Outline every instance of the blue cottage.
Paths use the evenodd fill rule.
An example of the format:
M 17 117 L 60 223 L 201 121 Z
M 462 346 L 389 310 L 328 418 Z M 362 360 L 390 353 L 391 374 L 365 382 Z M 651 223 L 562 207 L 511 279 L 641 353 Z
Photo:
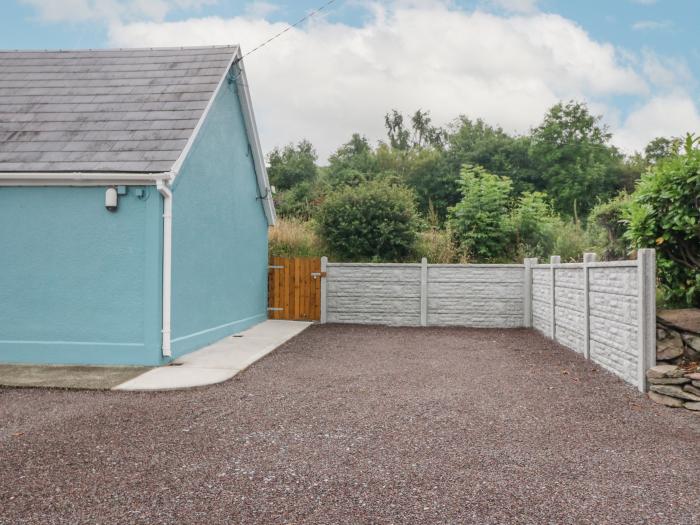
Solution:
M 260 322 L 267 317 L 267 228 L 274 223 L 275 214 L 239 47 L 221 47 L 23 52 L 0 52 L 0 363 L 158 365 Z

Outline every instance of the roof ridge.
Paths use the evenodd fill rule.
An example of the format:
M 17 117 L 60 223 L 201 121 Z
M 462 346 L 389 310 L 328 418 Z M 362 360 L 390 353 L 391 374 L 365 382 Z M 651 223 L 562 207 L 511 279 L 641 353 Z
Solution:
M 79 53 L 83 52 L 87 53 L 125 51 L 164 51 L 187 50 L 200 50 L 223 49 L 235 49 L 241 46 L 238 44 L 223 44 L 221 45 L 180 46 L 132 47 L 104 48 L 69 48 L 47 49 L 0 49 L 0 53 Z

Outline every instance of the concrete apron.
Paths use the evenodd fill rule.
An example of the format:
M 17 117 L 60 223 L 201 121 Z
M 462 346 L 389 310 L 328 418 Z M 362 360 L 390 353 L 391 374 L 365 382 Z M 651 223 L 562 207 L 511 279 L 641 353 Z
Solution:
M 129 391 L 145 391 L 181 389 L 209 385 L 226 381 L 304 330 L 312 323 L 306 322 L 275 320 L 268 320 L 238 334 L 227 337 L 213 344 L 174 360 L 170 365 L 152 369 L 134 378 L 115 386 L 112 390 Z
M 83 366 L 57 365 L 0 365 L 0 386 L 21 387 L 138 391 L 173 390 L 215 384 L 229 379 L 308 327 L 312 323 L 276 320 L 268 320 L 236 335 L 227 337 L 213 344 L 178 358 L 172 364 L 157 368 L 139 367 Z

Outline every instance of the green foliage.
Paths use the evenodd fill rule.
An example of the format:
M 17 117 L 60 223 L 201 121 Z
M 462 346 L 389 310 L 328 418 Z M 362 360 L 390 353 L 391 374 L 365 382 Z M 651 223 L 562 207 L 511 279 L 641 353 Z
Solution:
M 672 302 L 682 302 L 688 305 L 700 306 L 700 151 L 696 147 L 699 139 L 689 134 L 685 141 L 682 154 L 673 155 L 661 160 L 641 178 L 625 213 L 628 229 L 624 236 L 637 248 L 653 247 L 657 249 L 658 276 L 665 290 L 667 299 Z
M 298 184 L 311 182 L 316 178 L 317 172 L 316 162 L 317 156 L 312 144 L 306 140 L 302 140 L 296 146 L 289 144 L 282 149 L 276 148 L 269 154 L 268 159 L 269 166 L 268 173 L 271 184 L 280 190 L 286 190 L 291 188 Z
M 509 207 L 512 184 L 509 178 L 493 175 L 479 166 L 466 166 L 462 169 L 459 184 L 462 200 L 449 210 L 449 223 L 457 240 L 471 258 L 481 261 L 505 261 L 513 238 L 512 226 L 509 219 Z
M 329 165 L 327 175 L 327 179 L 331 186 L 335 188 L 347 184 L 354 185 L 370 179 L 372 175 L 376 173 L 377 169 L 377 162 L 373 151 L 366 138 L 356 133 L 352 137 L 350 141 L 340 147 L 329 159 Z
M 281 217 L 292 217 L 304 220 L 308 220 L 312 218 L 316 208 L 323 200 L 325 191 L 323 184 L 316 180 L 312 181 L 303 181 L 297 184 L 288 190 L 279 192 L 274 195 L 274 199 L 277 212 Z
M 330 194 L 319 208 L 316 218 L 319 234 L 326 242 L 333 256 L 343 260 L 403 261 L 410 254 L 416 240 L 419 224 L 412 191 L 404 187 L 392 185 L 385 181 L 370 181 L 361 183 L 354 187 L 343 187 Z
M 473 121 L 463 116 L 452 125 L 447 141 L 449 145 L 444 155 L 448 173 L 457 174 L 463 165 L 479 165 L 485 168 L 488 172 L 502 176 L 507 176 L 512 180 L 514 192 L 518 194 L 529 190 L 542 189 L 543 185 L 537 183 L 537 174 L 534 170 L 529 154 L 530 141 L 529 137 L 514 137 L 507 134 L 500 128 L 491 126 L 480 120 Z
M 298 219 L 290 218 L 278 218 L 274 227 L 270 228 L 269 235 L 269 252 L 271 256 L 290 257 L 317 257 L 325 255 L 325 248 L 315 232 L 310 222 L 306 222 Z
M 650 164 L 654 164 L 663 159 L 670 157 L 679 152 L 680 140 L 676 138 L 658 137 L 649 142 L 645 148 L 644 152 L 646 161 Z
M 627 258 L 627 243 L 624 237 L 625 228 L 624 217 L 625 210 L 629 203 L 630 197 L 626 192 L 622 192 L 608 201 L 598 203 L 591 211 L 588 218 L 588 230 L 589 242 L 593 245 L 598 247 L 599 254 L 603 260 L 614 260 Z
M 515 235 L 517 254 L 514 259 L 518 260 L 524 257 L 536 257 L 542 260 L 548 259 L 550 255 L 554 254 L 557 235 L 562 226 L 562 222 L 558 215 L 554 212 L 546 194 L 539 192 L 525 192 L 518 198 L 517 203 L 511 214 L 511 223 Z
M 597 198 L 604 198 L 614 193 L 619 187 L 619 178 L 615 171 L 622 159 L 621 155 L 609 145 L 611 135 L 605 126 L 600 123 L 601 117 L 592 115 L 585 104 L 573 101 L 565 104 L 559 102 L 548 111 L 542 124 L 533 131 L 530 155 L 539 173 L 543 189 L 550 195 L 558 211 L 574 217 L 584 215 L 595 205 Z
M 572 262 L 581 261 L 583 253 L 589 251 L 593 251 L 590 245 L 585 231 L 579 224 L 569 220 L 562 220 L 557 223 L 554 232 L 554 238 L 555 240 L 552 254 L 561 256 L 561 262 Z

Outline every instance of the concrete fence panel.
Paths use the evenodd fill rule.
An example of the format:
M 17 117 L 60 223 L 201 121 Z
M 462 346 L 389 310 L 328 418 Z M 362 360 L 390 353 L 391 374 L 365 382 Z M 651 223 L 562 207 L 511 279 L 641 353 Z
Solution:
M 425 259 L 419 264 L 328 263 L 326 258 L 322 258 L 322 322 L 355 323 L 412 326 L 457 326 L 503 328 L 532 327 L 644 390 L 646 370 L 655 363 L 655 250 L 640 250 L 636 261 L 597 262 L 593 253 L 584 254 L 584 263 L 561 263 L 559 257 L 553 256 L 548 264 L 537 264 L 537 259 L 526 259 L 523 264 L 428 265 Z

